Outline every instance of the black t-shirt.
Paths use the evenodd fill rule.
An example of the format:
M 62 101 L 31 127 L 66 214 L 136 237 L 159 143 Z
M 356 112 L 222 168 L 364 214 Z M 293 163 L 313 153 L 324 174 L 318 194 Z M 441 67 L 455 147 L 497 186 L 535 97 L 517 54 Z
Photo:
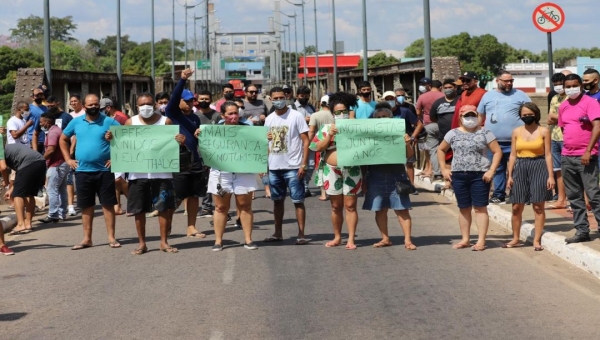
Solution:
M 430 113 L 430 117 L 433 121 L 437 121 L 438 126 L 439 130 L 439 141 L 443 140 L 447 132 L 451 130 L 452 122 L 455 110 L 456 104 L 458 100 L 458 95 L 450 102 L 448 102 L 445 97 L 440 98 L 433 103 L 431 109 Z

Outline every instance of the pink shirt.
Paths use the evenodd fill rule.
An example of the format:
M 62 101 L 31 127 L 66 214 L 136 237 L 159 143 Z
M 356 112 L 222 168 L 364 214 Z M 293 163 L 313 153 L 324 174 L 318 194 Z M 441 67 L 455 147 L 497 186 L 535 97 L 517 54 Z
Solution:
M 592 126 L 591 121 L 600 119 L 600 105 L 597 100 L 585 95 L 575 104 L 570 103 L 569 99 L 564 101 L 559 108 L 558 126 L 562 128 L 564 137 L 562 155 L 567 156 L 581 156 L 584 154 L 592 135 Z M 591 123 L 581 123 L 579 118 L 587 115 Z M 598 155 L 598 144 L 596 143 L 592 151 L 592 155 Z
M 422 110 L 423 118 L 423 124 L 426 125 L 431 123 L 430 115 L 430 111 L 433 104 L 436 100 L 444 96 L 443 92 L 433 91 L 429 91 L 419 96 L 416 106 L 417 110 Z

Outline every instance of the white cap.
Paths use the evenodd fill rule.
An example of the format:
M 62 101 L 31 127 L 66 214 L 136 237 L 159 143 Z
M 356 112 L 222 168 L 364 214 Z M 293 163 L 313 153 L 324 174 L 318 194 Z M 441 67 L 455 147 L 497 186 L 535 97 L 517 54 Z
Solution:
M 396 97 L 395 92 L 391 91 L 388 91 L 384 92 L 381 98 L 384 99 L 389 96 Z
M 320 103 L 324 103 L 329 104 L 329 95 L 325 95 L 321 98 Z

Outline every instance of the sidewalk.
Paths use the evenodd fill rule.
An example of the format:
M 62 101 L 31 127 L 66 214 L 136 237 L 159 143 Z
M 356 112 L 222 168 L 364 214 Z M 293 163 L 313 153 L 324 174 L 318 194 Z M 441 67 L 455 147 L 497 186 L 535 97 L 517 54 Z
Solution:
M 0 218 L 0 223 L 5 233 L 10 232 L 17 224 L 16 214 L 14 213 L 14 209 L 9 208 L 8 204 L 3 204 L 5 205 L 0 205 L 0 215 L 5 217 Z M 34 215 L 33 220 L 34 224 L 37 221 L 36 216 L 40 216 L 41 213 L 42 219 L 45 214 L 44 210 L 46 205 L 46 194 L 42 197 L 35 197 L 36 205 L 40 210 Z
M 587 271 L 600 279 L 600 234 L 596 232 L 598 227 L 596 222 L 592 215 L 588 215 L 591 232 L 591 242 L 567 245 L 564 240 L 575 234 L 572 221 L 572 215 L 564 209 L 546 210 L 546 219 L 545 232 L 542 238 L 542 244 L 547 251 L 578 267 Z M 490 204 L 488 208 L 490 219 L 506 230 L 507 235 L 512 235 L 511 216 L 512 205 L 508 204 L 498 205 Z M 453 190 L 443 190 L 443 181 L 436 181 L 432 182 L 428 179 L 421 179 L 415 175 L 415 183 L 417 187 L 428 191 L 437 192 L 451 200 L 455 200 Z M 521 239 L 531 242 L 534 234 L 533 227 L 534 216 L 532 208 L 529 204 L 523 211 L 523 224 L 521 230 Z

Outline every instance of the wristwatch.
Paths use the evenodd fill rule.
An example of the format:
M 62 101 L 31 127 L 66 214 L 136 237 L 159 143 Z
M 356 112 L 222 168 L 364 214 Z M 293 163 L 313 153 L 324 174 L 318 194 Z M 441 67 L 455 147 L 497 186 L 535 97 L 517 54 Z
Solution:
M 301 165 L 302 170 L 303 169 L 306 169 L 307 166 L 305 165 Z

